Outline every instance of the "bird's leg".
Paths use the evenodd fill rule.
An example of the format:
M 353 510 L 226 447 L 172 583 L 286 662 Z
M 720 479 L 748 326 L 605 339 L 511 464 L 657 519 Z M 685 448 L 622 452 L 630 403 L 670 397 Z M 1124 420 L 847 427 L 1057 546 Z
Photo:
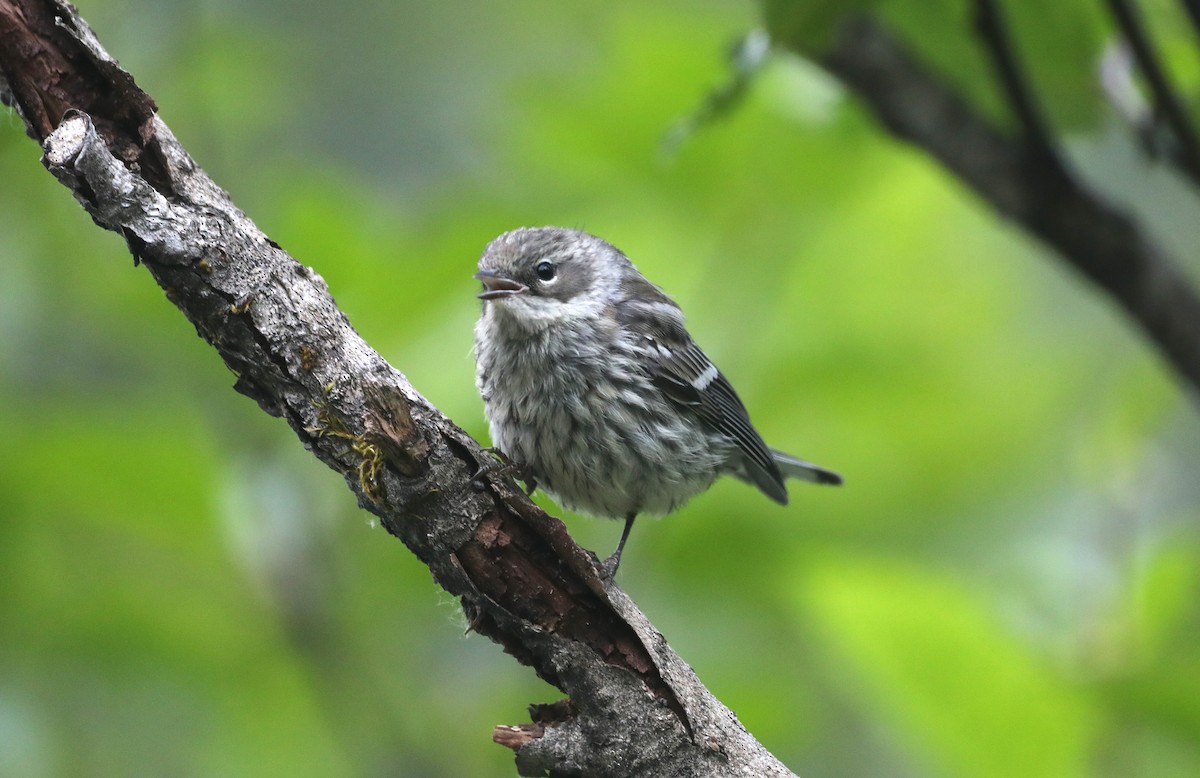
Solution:
M 481 450 L 490 455 L 493 459 L 482 464 L 479 468 L 471 477 L 470 482 L 478 489 L 483 489 L 482 478 L 489 473 L 510 477 L 523 482 L 526 495 L 530 497 L 537 487 L 537 483 L 529 467 L 515 462 L 499 449 L 495 447 L 489 447 Z
M 602 568 L 606 582 L 613 582 L 619 566 L 623 549 L 629 536 L 636 517 L 636 513 L 630 513 L 626 518 L 625 523 L 620 540 L 616 549 L 613 554 L 603 561 Z

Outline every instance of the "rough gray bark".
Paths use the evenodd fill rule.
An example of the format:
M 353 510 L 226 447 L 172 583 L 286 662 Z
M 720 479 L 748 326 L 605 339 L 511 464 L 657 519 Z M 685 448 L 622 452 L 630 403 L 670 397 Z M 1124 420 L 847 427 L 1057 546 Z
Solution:
M 132 253 L 238 377 L 235 388 L 287 422 L 308 450 L 343 476 L 361 504 L 429 566 L 435 581 L 460 600 L 472 627 L 569 695 L 557 704 L 532 707 L 533 723 L 496 729 L 493 738 L 514 750 L 521 775 L 602 776 L 792 776 L 705 687 L 620 588 L 602 583 L 594 556 L 574 545 L 561 522 L 536 508 L 510 480 L 491 473 L 473 485 L 472 476 L 487 459 L 476 442 L 439 412 L 353 330 L 318 274 L 297 262 L 260 231 L 196 165 L 155 112 L 153 102 L 100 46 L 73 6 L 60 0 L 0 0 L 0 95 L 24 117 L 29 134 L 43 142 L 45 167 L 72 192 L 98 225 L 123 235 Z

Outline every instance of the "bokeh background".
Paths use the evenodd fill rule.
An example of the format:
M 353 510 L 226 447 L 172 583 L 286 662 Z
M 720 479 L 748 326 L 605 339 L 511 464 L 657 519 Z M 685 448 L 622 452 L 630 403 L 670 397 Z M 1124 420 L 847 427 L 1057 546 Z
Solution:
M 610 239 L 684 306 L 694 335 L 735 383 L 769 443 L 843 472 L 844 489 L 792 488 L 793 504 L 781 509 L 738 482 L 721 483 L 671 518 L 637 526 L 621 571 L 622 583 L 710 687 L 766 746 L 803 776 L 1200 776 L 1200 428 L 1195 404 L 1112 304 L 918 153 L 887 138 L 854 100 L 808 62 L 775 57 L 730 115 L 666 150 L 662 139 L 728 76 L 728 46 L 761 21 L 755 3 L 711 0 L 333 3 L 271 0 L 79 0 L 81 11 L 199 161 L 270 236 L 323 276 L 358 330 L 437 406 L 482 440 L 487 435 L 473 381 L 474 261 L 489 238 L 516 225 L 564 224 Z M 560 696 L 466 627 L 456 603 L 433 585 L 425 568 L 358 508 L 341 480 L 304 452 L 286 426 L 231 390 L 233 377 L 130 257 L 118 236 L 101 232 L 38 163 L 39 152 L 10 113 L 0 135 L 0 776 L 510 776 L 512 754 L 489 741 L 493 725 L 526 721 L 525 705 Z M 1139 211 L 1196 274 L 1197 200 L 1168 174 L 1147 165 L 1089 87 L 1094 61 L 1036 37 L 1028 50 L 1046 86 L 1079 98 L 1056 100 L 1073 155 L 1094 184 Z M 892 14 L 949 61 L 968 44 L 935 38 L 963 25 L 962 2 L 892 4 Z M 1194 40 L 1166 2 L 1147 4 L 1185 84 L 1197 82 Z M 606 555 L 621 527 L 566 515 L 573 535 Z M 953 76 L 988 95 L 987 68 L 961 68 Z M 1017 31 L 1036 36 L 1043 20 L 1023 13 Z M 1089 41 L 1108 34 L 1091 15 Z

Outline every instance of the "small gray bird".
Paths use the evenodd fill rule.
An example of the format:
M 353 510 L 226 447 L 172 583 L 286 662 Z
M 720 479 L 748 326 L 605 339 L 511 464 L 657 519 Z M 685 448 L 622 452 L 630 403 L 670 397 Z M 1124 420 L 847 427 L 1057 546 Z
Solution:
M 785 476 L 823 484 L 841 484 L 840 475 L 768 447 L 751 424 L 747 411 L 731 385 L 686 332 L 681 308 L 645 278 L 619 249 L 592 235 L 565 227 L 520 228 L 500 235 L 484 248 L 475 277 L 483 283 L 483 311 L 475 329 L 476 383 L 483 399 L 493 445 L 535 485 L 539 485 L 563 507 L 585 514 L 626 520 L 620 543 L 604 564 L 608 578 L 614 577 L 636 515 L 670 513 L 727 473 L 754 485 L 772 500 L 786 505 Z

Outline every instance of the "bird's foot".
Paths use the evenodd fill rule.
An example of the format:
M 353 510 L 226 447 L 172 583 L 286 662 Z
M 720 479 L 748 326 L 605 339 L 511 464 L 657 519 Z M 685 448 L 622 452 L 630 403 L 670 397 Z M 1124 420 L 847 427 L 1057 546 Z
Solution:
M 484 477 L 490 474 L 513 478 L 522 482 L 527 496 L 531 495 L 538 485 L 528 466 L 515 462 L 499 449 L 494 447 L 481 449 L 492 457 L 485 461 L 471 477 L 470 482 L 478 490 L 482 490 L 484 486 Z
M 600 564 L 602 579 L 607 585 L 613 583 L 621 560 L 621 556 L 636 517 L 636 513 L 631 513 L 626 518 L 620 540 L 615 551 Z
M 606 586 L 614 583 L 616 574 L 620 563 L 620 553 L 619 551 L 612 554 L 600 562 L 600 567 L 601 579 Z

